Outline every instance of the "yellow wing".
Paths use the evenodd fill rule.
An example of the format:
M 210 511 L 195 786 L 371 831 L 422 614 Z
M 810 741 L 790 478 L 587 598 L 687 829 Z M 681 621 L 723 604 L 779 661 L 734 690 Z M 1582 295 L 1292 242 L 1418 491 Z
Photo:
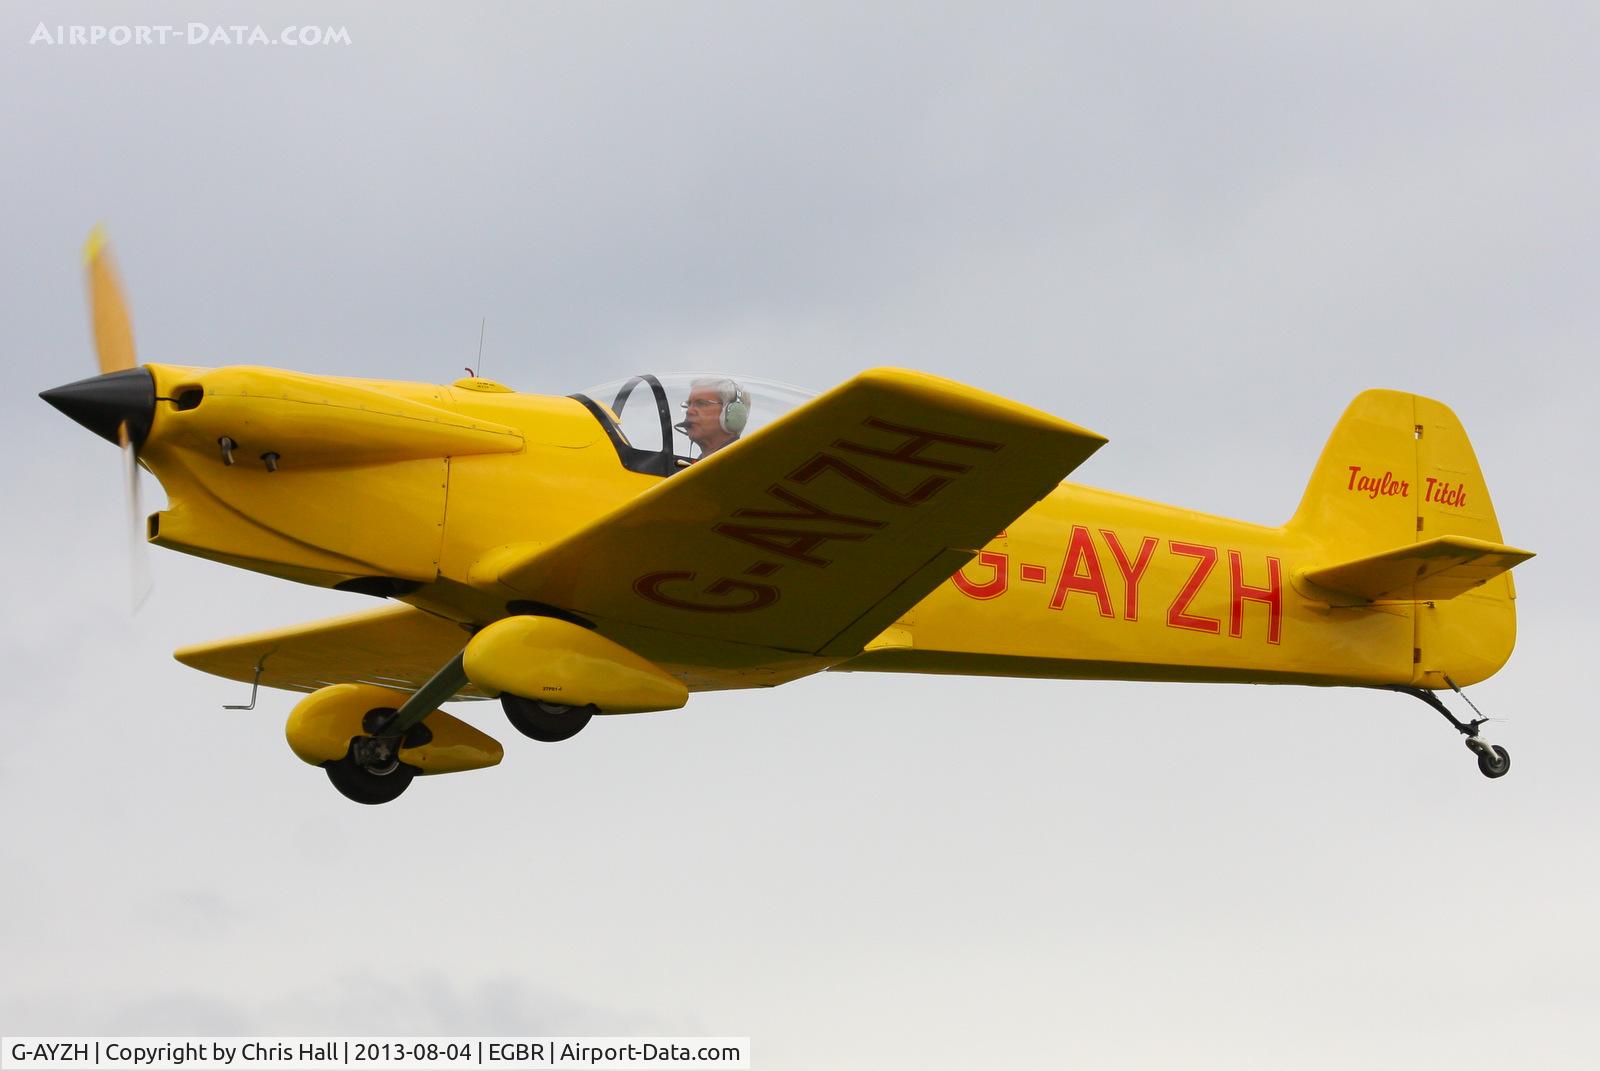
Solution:
M 828 657 L 854 653 L 947 578 L 1004 527 L 1045 495 L 1105 441 L 1102 437 L 1020 404 L 922 373 L 882 368 L 867 372 L 641 494 L 586 528 L 549 546 L 504 550 L 474 567 L 474 582 L 584 615 L 605 628 L 607 623 Z
M 260 685 L 300 692 L 310 692 L 334 683 L 361 683 L 414 692 L 462 649 L 469 637 L 456 623 L 398 603 L 369 611 L 178 649 L 176 659 L 193 668 L 237 681 L 252 682 L 260 665 Z M 468 685 L 454 699 L 485 698 L 486 694 Z

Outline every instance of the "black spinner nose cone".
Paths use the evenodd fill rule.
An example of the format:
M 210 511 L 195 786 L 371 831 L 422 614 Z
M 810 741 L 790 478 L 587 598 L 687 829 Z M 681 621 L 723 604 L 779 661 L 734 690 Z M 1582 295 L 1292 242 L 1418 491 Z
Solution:
M 89 430 L 113 443 L 119 443 L 118 429 L 125 421 L 134 446 L 142 445 L 151 427 L 155 406 L 154 376 L 145 368 L 137 367 L 103 374 L 41 392 L 41 398 Z

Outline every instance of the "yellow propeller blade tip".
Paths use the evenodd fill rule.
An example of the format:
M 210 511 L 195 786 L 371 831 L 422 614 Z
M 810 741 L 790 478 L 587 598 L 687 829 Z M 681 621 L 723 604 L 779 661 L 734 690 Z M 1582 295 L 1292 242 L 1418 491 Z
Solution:
M 108 234 L 103 224 L 97 224 L 90 232 L 83 248 L 83 261 L 85 266 L 92 264 L 99 256 L 108 243 Z
M 84 249 L 85 265 L 95 346 L 101 374 L 132 368 L 138 363 L 126 300 L 110 250 L 104 225 L 97 225 L 90 233 Z

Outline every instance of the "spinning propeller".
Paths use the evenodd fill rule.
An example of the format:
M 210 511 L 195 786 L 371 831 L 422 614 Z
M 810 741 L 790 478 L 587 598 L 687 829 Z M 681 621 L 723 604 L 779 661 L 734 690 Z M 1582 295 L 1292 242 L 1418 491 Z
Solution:
M 94 335 L 101 374 L 40 393 L 41 398 L 85 427 L 123 448 L 129 516 L 130 556 L 133 608 L 139 608 L 151 587 L 136 455 L 151 427 L 155 406 L 154 379 L 148 370 L 138 366 L 130 319 L 123 289 L 102 228 L 96 226 L 85 245 L 84 256 Z

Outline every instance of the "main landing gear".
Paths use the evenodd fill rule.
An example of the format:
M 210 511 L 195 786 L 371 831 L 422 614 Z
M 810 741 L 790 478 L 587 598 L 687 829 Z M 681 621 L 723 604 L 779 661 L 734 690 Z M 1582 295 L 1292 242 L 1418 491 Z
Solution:
M 1484 776 L 1493 779 L 1504 776 L 1510 769 L 1510 755 L 1504 747 L 1490 744 L 1479 736 L 1479 727 L 1489 720 L 1473 707 L 1474 712 L 1480 715 L 1469 722 L 1462 722 L 1449 711 L 1433 690 L 1404 686 L 1394 686 L 1393 690 L 1413 696 L 1424 702 L 1444 716 L 1454 728 L 1466 737 L 1465 744 L 1476 756 L 1479 769 Z M 1453 690 L 1472 706 L 1460 689 L 1447 679 Z
M 395 708 L 373 708 L 363 717 L 363 728 L 369 734 L 354 737 L 344 758 L 323 764 L 329 779 L 337 791 L 354 802 L 371 805 L 391 802 L 402 794 L 419 771 L 416 767 L 400 761 L 398 755 L 400 748 L 423 746 L 433 737 L 427 727 L 419 723 L 397 736 L 383 733 L 396 714 Z
M 571 738 L 586 726 L 596 711 L 595 706 L 572 706 L 527 699 L 504 692 L 501 697 L 502 706 L 512 726 L 525 736 L 541 742 L 558 742 Z

